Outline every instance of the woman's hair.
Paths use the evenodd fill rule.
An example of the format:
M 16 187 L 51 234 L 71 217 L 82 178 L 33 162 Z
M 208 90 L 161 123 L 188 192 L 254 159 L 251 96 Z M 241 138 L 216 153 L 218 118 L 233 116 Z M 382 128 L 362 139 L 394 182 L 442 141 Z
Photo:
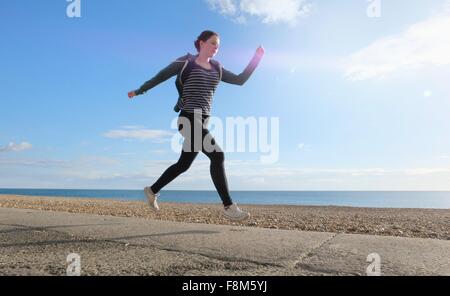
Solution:
M 194 44 L 198 52 L 200 52 L 200 41 L 206 42 L 208 40 L 213 36 L 219 36 L 218 34 L 212 31 L 208 30 L 204 31 L 198 36 L 198 37 Z

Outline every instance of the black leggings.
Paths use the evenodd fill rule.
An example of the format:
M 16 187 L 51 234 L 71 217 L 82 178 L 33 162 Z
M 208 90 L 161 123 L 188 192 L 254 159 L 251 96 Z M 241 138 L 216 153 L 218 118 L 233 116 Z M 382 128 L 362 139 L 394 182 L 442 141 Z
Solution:
M 184 138 L 183 147 L 179 161 L 168 168 L 155 183 L 151 186 L 151 190 L 155 193 L 157 193 L 168 184 L 181 174 L 187 171 L 201 150 L 210 160 L 210 172 L 212 180 L 219 195 L 222 200 L 224 207 L 233 204 L 229 193 L 227 180 L 226 178 L 224 164 L 224 153 L 211 134 L 207 128 L 207 124 L 209 119 L 208 115 L 195 114 L 182 111 L 179 116 L 178 123 L 178 129 Z

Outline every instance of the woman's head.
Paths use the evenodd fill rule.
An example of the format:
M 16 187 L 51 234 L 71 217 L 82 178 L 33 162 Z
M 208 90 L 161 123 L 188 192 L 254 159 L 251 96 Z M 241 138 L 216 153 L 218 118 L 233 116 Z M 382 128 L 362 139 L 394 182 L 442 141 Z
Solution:
M 208 31 L 204 31 L 200 34 L 195 42 L 195 46 L 198 52 L 202 53 L 208 57 L 212 57 L 216 55 L 220 46 L 220 38 L 218 34 L 212 31 L 206 30 Z

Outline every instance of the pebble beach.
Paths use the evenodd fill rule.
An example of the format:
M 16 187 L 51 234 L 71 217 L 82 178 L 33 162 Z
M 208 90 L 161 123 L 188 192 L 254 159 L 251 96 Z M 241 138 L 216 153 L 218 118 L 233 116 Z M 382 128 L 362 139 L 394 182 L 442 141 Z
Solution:
M 450 209 L 415 209 L 381 208 L 366 208 L 323 206 L 258 205 L 239 205 L 242 209 L 251 213 L 250 219 L 240 222 L 227 221 L 221 214 L 222 206 L 218 204 L 195 204 L 160 202 L 161 212 L 152 212 L 144 201 L 127 201 L 103 199 L 67 198 L 8 195 L 0 195 L 0 207 L 91 214 L 164 220 L 191 223 L 201 223 L 294 230 L 342 233 L 406 237 L 427 238 L 446 240 L 450 240 Z

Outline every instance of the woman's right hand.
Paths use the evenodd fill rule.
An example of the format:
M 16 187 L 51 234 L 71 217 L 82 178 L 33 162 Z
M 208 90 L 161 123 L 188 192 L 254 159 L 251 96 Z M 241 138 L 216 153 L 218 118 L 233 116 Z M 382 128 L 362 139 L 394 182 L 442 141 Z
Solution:
M 265 50 L 263 46 L 261 45 L 257 48 L 256 53 L 256 55 L 261 57 L 264 56 L 265 52 Z
M 136 96 L 136 95 L 135 91 L 132 91 L 128 92 L 128 96 L 130 100 L 131 99 Z

